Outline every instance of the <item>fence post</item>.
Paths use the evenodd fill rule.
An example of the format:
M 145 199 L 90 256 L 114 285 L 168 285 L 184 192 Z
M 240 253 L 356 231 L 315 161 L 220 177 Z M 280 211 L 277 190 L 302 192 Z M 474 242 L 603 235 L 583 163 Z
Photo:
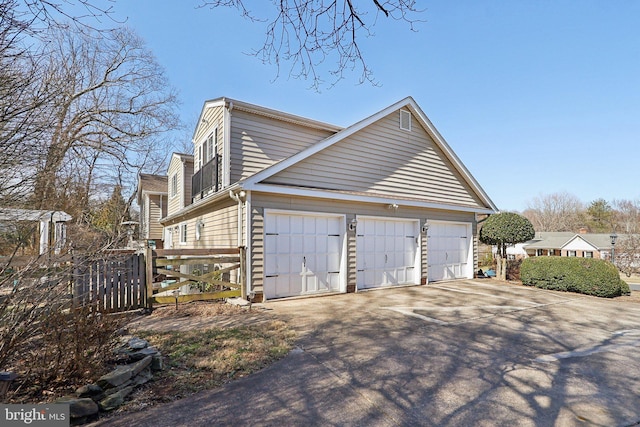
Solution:
M 243 247 L 239 247 L 239 251 L 240 265 L 238 273 L 238 281 L 240 285 L 241 293 L 241 298 L 247 300 L 246 277 L 246 248 L 242 246 Z
M 151 312 L 153 309 L 153 249 L 149 247 L 146 249 L 145 260 L 145 264 L 146 296 L 146 308 Z

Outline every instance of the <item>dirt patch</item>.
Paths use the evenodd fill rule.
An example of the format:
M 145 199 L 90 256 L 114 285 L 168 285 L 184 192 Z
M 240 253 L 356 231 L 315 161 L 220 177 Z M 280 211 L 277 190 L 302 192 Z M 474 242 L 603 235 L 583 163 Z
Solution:
M 123 406 L 106 416 L 111 417 L 124 412 L 138 411 L 149 407 L 183 398 L 200 391 L 214 388 L 257 371 L 285 356 L 293 346 L 295 334 L 283 321 L 279 320 L 267 309 L 255 305 L 251 308 L 216 302 L 193 302 L 176 306 L 165 306 L 154 309 L 153 313 L 139 318 L 130 323 L 128 327 L 129 332 L 147 340 L 161 351 L 165 360 L 165 370 L 157 374 L 152 381 L 135 392 Z
M 134 332 L 138 330 L 151 331 L 186 331 L 220 327 L 226 327 L 257 324 L 269 321 L 275 320 L 275 316 L 268 310 L 259 305 L 254 305 L 250 308 L 225 303 L 200 301 L 183 304 L 179 304 L 177 310 L 174 305 L 162 306 L 154 309 L 152 314 L 140 317 L 129 324 L 130 331 Z

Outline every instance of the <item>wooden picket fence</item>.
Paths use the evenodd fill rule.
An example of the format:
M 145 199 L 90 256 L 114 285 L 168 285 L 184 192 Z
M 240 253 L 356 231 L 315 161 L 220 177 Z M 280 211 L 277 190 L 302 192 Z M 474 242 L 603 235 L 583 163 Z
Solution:
M 211 300 L 235 297 L 246 298 L 245 275 L 245 248 L 218 248 L 214 249 L 169 249 L 157 250 L 147 249 L 145 253 L 136 253 L 132 251 L 111 251 L 100 254 L 100 257 L 83 255 L 67 255 L 51 259 L 27 257 L 15 258 L 0 264 L 1 271 L 27 269 L 38 272 L 54 268 L 58 271 L 57 276 L 68 283 L 75 306 L 90 306 L 94 311 L 109 312 L 121 312 L 143 308 L 152 309 L 154 305 L 204 300 Z M 231 272 L 235 272 L 235 282 L 230 280 Z
M 147 260 L 152 261 L 146 263 L 146 281 L 147 308 L 152 309 L 154 304 L 165 304 L 239 297 L 247 298 L 244 284 L 245 268 L 245 248 L 192 249 L 166 249 L 156 250 L 148 249 L 146 253 Z M 193 293 L 183 293 L 179 290 L 185 286 L 201 288 L 201 292 Z M 232 271 L 237 271 L 235 282 L 231 282 L 227 277 Z M 165 280 L 159 281 L 162 276 Z
M 146 307 L 147 299 L 145 254 L 137 254 L 132 251 L 122 251 L 118 252 L 109 252 L 99 259 L 88 260 L 76 255 L 73 260 L 73 272 L 72 276 L 73 298 L 75 306 L 92 306 L 96 311 L 113 312 L 122 312 Z

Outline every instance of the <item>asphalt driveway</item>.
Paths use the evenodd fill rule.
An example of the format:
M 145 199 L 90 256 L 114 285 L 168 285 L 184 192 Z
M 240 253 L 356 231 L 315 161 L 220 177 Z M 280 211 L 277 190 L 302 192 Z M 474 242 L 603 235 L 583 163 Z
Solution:
M 283 360 L 254 375 L 217 389 L 146 411 L 107 420 L 101 425 L 118 426 L 300 425 L 423 426 L 640 426 L 640 304 L 546 291 L 485 280 L 474 280 L 380 290 L 325 297 L 271 302 L 264 306 L 289 322 L 300 333 L 299 347 Z

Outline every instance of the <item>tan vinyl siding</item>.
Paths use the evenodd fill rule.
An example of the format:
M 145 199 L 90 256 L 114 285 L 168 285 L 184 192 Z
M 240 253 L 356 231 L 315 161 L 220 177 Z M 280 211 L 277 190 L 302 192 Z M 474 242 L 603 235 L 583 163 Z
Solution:
M 168 169 L 168 201 L 167 212 L 169 216 L 179 211 L 183 206 L 183 183 L 182 162 L 180 158 L 176 156 L 173 156 Z M 174 174 L 177 176 L 177 193 L 175 197 L 172 193 L 172 183 Z
M 170 162 L 168 170 L 168 194 L 167 215 L 172 215 L 176 213 L 181 209 L 187 206 L 191 203 L 191 196 L 193 169 L 193 157 L 189 155 L 174 154 Z M 177 194 L 174 196 L 172 195 L 173 175 L 177 176 Z
M 237 242 L 238 219 L 237 214 L 238 204 L 234 201 L 228 199 L 219 203 L 197 211 L 191 212 L 184 218 L 174 219 L 168 227 L 174 230 L 173 239 L 173 248 L 178 249 L 225 248 L 234 248 L 238 247 Z M 180 227 L 185 224 L 187 227 L 187 243 L 180 243 Z M 198 221 L 202 221 L 203 225 L 201 232 L 200 240 L 196 240 L 196 225 Z M 232 281 L 237 280 L 237 273 L 233 272 L 230 277 Z
M 238 247 L 237 236 L 238 223 L 237 210 L 238 206 L 236 202 L 230 201 L 229 203 L 219 207 L 217 205 L 215 211 L 209 212 L 199 217 L 204 222 L 200 241 L 195 241 L 195 233 L 194 236 L 195 247 L 202 248 L 217 248 Z M 194 234 L 195 232 L 195 224 L 194 226 Z
M 182 179 L 183 183 L 182 189 L 183 191 L 182 198 L 183 196 L 183 208 L 191 204 L 192 182 L 192 178 L 194 173 L 193 169 L 194 165 L 192 160 L 189 160 L 184 163 L 183 175 L 184 174 Z
M 437 220 L 475 223 L 475 217 L 474 213 L 406 207 L 401 207 L 395 211 L 389 210 L 386 205 L 377 203 L 357 203 L 346 201 L 272 195 L 261 193 L 252 193 L 252 216 L 251 245 L 252 257 L 251 261 L 252 275 L 251 279 L 253 288 L 263 286 L 264 258 L 264 209 L 279 209 L 295 211 L 342 214 L 346 215 L 347 222 L 356 215 L 411 219 L 419 219 L 421 224 L 426 220 Z M 347 245 L 349 251 L 347 260 L 349 272 L 347 285 L 351 290 L 355 288 L 356 274 L 355 239 L 350 237 L 351 233 L 347 233 L 348 238 Z M 421 245 L 426 246 L 423 239 L 421 239 Z M 424 256 L 421 263 L 426 264 Z M 475 234 L 475 224 L 472 230 Z
M 195 133 L 194 140 L 194 173 L 199 170 L 202 163 L 200 157 L 201 151 L 200 147 L 204 142 L 214 131 L 216 127 L 218 128 L 217 149 L 219 155 L 224 155 L 223 151 L 224 119 L 224 113 L 225 109 L 222 105 L 206 109 Z
M 303 126 L 238 110 L 233 110 L 231 116 L 231 183 L 252 175 L 272 165 L 301 151 L 309 146 L 330 136 L 332 132 Z
M 482 205 L 478 198 L 424 129 L 418 125 L 418 120 L 413 116 L 412 132 L 399 129 L 399 115 L 397 111 L 326 149 L 288 168 L 269 178 L 264 182 L 315 188 L 352 191 L 361 193 L 411 197 L 439 203 L 478 207 Z
M 148 239 L 153 239 L 160 240 L 163 236 L 162 234 L 163 228 L 159 221 L 163 217 L 162 207 L 164 206 L 166 211 L 166 196 L 156 195 L 151 195 L 149 198 L 149 202 L 148 206 L 149 210 L 147 218 L 149 222 L 147 225 L 148 234 L 147 232 Z

